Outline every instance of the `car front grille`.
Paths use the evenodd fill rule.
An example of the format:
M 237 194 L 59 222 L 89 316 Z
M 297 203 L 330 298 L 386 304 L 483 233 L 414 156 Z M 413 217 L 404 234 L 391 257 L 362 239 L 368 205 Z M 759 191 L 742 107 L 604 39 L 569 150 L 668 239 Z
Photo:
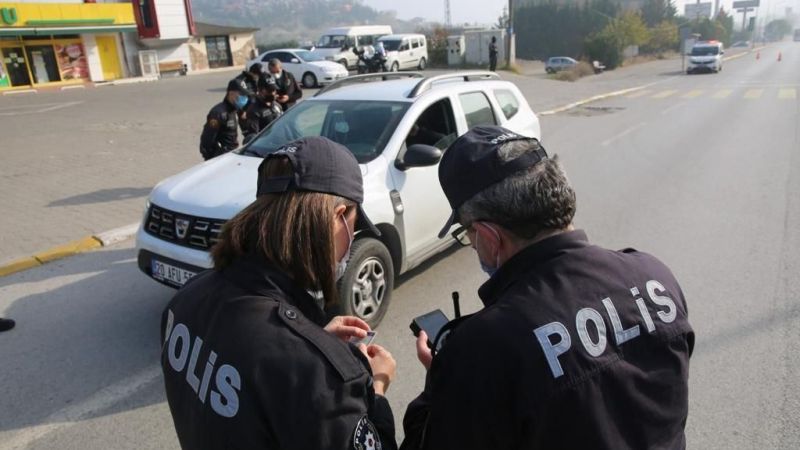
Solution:
M 144 229 L 148 234 L 177 245 L 200 250 L 209 250 L 219 239 L 219 235 L 225 220 L 198 217 L 174 212 L 152 204 L 149 210 Z

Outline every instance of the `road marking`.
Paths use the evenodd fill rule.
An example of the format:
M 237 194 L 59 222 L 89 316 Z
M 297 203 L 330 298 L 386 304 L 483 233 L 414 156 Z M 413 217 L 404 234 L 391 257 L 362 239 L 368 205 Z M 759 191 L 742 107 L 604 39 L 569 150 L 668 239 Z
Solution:
M 692 90 L 680 97 L 689 99 L 691 98 L 695 98 L 700 96 L 705 92 L 702 90 Z
M 673 95 L 674 94 L 678 92 L 677 90 L 667 90 L 659 93 L 651 97 L 654 99 L 663 99 Z
M 0 116 L 29 115 L 55 111 L 84 103 L 84 101 L 72 101 L 74 102 L 56 103 L 50 103 L 35 105 L 24 105 L 13 107 L 0 108 L 0 110 L 7 110 L 11 112 L 0 112 Z
M 727 98 L 732 94 L 733 90 L 731 89 L 724 89 L 717 91 L 712 97 L 712 98 L 717 99 L 723 99 Z
M 627 96 L 627 98 L 638 98 L 652 93 L 654 91 L 648 90 L 643 90 L 636 92 Z
M 752 100 L 759 99 L 762 95 L 764 91 L 764 89 L 750 89 L 744 94 L 744 98 L 747 99 Z
M 796 89 L 792 88 L 783 88 L 779 90 L 778 98 L 781 99 L 789 99 L 793 100 L 797 98 L 797 94 Z
M 613 137 L 606 140 L 601 143 L 601 146 L 608 147 L 612 143 L 621 138 L 629 134 L 646 125 L 646 123 L 642 122 L 632 127 L 627 129 Z
M 673 105 L 662 110 L 661 115 L 665 115 L 673 110 L 686 105 L 689 102 L 682 102 Z
M 157 380 L 161 375 L 161 369 L 160 365 L 155 365 L 117 383 L 99 390 L 84 401 L 80 403 L 68 406 L 54 413 L 48 417 L 40 421 L 41 425 L 34 426 L 20 430 L 10 440 L 3 442 L 4 448 L 14 450 L 27 448 L 36 441 L 60 429 L 71 426 L 80 421 L 90 417 L 93 413 L 107 409 L 123 400 L 132 396 L 149 384 Z

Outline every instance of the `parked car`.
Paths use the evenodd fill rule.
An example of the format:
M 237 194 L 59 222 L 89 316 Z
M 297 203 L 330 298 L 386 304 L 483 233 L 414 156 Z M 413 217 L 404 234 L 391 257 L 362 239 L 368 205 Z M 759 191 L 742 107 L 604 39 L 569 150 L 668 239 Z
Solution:
M 362 49 L 366 46 L 373 46 L 380 37 L 392 34 L 392 30 L 391 26 L 385 25 L 364 25 L 362 26 L 352 26 L 331 28 L 325 31 L 318 41 L 313 51 L 317 55 L 326 60 L 338 62 L 349 69 L 355 68 L 358 62 L 358 55 L 352 50 L 357 49 Z
M 453 238 L 438 239 L 438 232 L 449 216 L 450 208 L 438 181 L 438 162 L 450 143 L 476 125 L 497 124 L 523 135 L 540 138 L 539 120 L 515 85 L 490 72 L 458 72 L 425 78 L 419 73 L 388 73 L 359 75 L 338 81 L 290 109 L 253 140 L 238 150 L 213 159 L 163 181 L 150 194 L 145 217 L 137 234 L 138 266 L 147 275 L 168 286 L 179 287 L 197 273 L 212 266 L 208 251 L 217 240 L 223 224 L 255 199 L 257 168 L 263 157 L 289 142 L 305 136 L 325 136 L 346 146 L 356 156 L 364 174 L 365 211 L 381 232 L 381 237 L 362 230 L 356 235 L 346 273 L 339 283 L 341 298 L 340 314 L 356 315 L 375 327 L 387 311 L 396 276 L 408 271 L 453 244 Z
M 275 58 L 282 62 L 282 67 L 290 73 L 307 88 L 311 88 L 332 83 L 349 75 L 347 69 L 339 63 L 324 60 L 319 56 L 305 49 L 277 49 L 263 53 L 256 58 L 246 63 L 248 68 L 254 63 L 259 62 L 265 65 L 272 59 Z
M 420 34 L 395 34 L 380 37 L 377 42 L 382 42 L 386 51 L 386 66 L 389 71 L 395 72 L 399 70 L 412 69 L 424 70 L 427 68 L 428 54 L 425 35 Z
M 550 57 L 547 61 L 545 65 L 545 69 L 547 73 L 552 74 L 560 71 L 569 69 L 579 63 L 575 59 L 568 57 Z

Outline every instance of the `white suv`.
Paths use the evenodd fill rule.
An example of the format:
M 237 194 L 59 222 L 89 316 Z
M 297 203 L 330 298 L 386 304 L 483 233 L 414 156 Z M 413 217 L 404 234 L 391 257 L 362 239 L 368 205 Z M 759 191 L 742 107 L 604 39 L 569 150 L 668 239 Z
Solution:
M 347 271 L 340 282 L 341 302 L 339 313 L 357 315 L 375 327 L 387 310 L 396 276 L 413 268 L 453 243 L 452 238 L 438 239 L 436 234 L 451 212 L 438 180 L 438 162 L 450 143 L 475 125 L 498 124 L 523 135 L 540 138 L 540 122 L 516 86 L 491 72 L 459 72 L 425 78 L 419 73 L 371 74 L 352 77 L 336 82 L 292 108 L 241 149 L 210 160 L 163 181 L 152 190 L 142 225 L 137 234 L 138 265 L 145 274 L 167 285 L 179 287 L 195 274 L 212 266 L 208 250 L 217 240 L 223 224 L 255 199 L 257 168 L 263 157 L 288 142 L 306 136 L 325 136 L 346 146 L 360 162 L 364 181 L 365 211 L 383 234 L 379 238 L 364 231 L 357 234 Z

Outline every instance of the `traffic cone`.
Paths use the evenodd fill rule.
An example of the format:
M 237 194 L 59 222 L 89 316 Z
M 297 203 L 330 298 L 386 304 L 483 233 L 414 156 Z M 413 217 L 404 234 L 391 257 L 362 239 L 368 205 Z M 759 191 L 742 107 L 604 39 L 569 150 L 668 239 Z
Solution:
M 780 52 L 779 51 L 777 61 L 780 62 L 781 62 L 782 58 L 782 53 Z

